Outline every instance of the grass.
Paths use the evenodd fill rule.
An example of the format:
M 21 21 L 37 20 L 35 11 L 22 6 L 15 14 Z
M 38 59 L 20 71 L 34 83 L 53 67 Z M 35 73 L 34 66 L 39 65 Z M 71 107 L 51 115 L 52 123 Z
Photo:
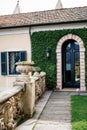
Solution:
M 72 120 L 72 130 L 87 130 L 87 96 L 75 95 L 76 96 L 71 96 L 71 106 L 72 110 L 71 108 L 72 117 L 71 122 Z

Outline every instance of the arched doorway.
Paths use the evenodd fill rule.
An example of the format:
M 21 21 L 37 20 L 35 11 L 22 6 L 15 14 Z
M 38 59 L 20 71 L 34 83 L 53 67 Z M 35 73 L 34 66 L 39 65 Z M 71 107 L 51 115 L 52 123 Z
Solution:
M 64 70 L 63 65 L 64 67 L 63 58 L 62 60 L 63 51 L 66 47 L 70 46 L 69 43 L 70 42 L 75 42 L 71 44 L 73 45 L 71 46 L 73 46 L 71 50 L 73 52 L 77 50 L 74 50 L 75 43 L 76 44 L 77 44 L 79 48 L 77 52 L 74 53 L 77 53 L 78 51 L 79 55 L 79 65 L 80 65 L 78 70 L 80 73 L 81 74 L 77 76 L 76 74 L 75 76 L 75 72 L 74 69 L 77 69 L 75 68 L 75 62 L 75 58 L 71 58 L 73 61 L 74 59 L 74 62 L 71 63 L 74 63 L 73 65 L 71 66 L 74 66 L 74 68 L 72 67 L 73 69 L 74 72 L 73 73 L 72 79 L 73 79 L 72 81 L 78 80 L 79 85 L 80 86 L 76 85 L 76 88 L 80 88 L 81 91 L 85 91 L 86 90 L 85 81 L 85 51 L 84 44 L 82 40 L 79 36 L 72 34 L 68 34 L 64 36 L 58 41 L 56 50 L 57 58 L 57 87 L 55 87 L 59 90 L 63 89 L 64 85 L 63 87 L 64 79 Z M 73 57 L 76 55 L 74 54 L 71 56 Z M 70 73 L 69 71 L 67 74 L 67 76 L 69 72 Z M 77 78 L 75 77 L 76 75 L 77 77 Z M 65 58 L 64 60 L 66 60 Z M 80 77 L 80 81 L 79 79 Z M 68 78 L 67 80 L 69 80 Z
M 62 87 L 65 88 L 80 88 L 80 59 L 79 46 L 78 42 L 77 42 L 74 40 L 68 40 L 66 41 L 65 41 L 62 47 Z

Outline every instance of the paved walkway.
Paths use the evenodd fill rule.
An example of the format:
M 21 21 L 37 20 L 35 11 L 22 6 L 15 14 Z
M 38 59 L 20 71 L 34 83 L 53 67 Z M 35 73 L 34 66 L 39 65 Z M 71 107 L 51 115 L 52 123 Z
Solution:
M 70 92 L 53 92 L 51 95 L 49 100 L 40 117 L 36 124 L 35 128 L 33 129 L 36 130 L 71 130 L 71 120 L 70 105 L 70 94 L 71 96 Z
M 52 91 L 46 91 L 44 95 L 42 97 L 38 102 L 36 105 L 36 112 L 32 118 L 26 121 L 16 128 L 15 130 L 35 130 L 33 129 L 37 122 L 41 114 L 47 103 L 49 99 L 51 94 L 52 94 Z
M 15 129 L 18 130 L 71 130 L 71 121 L 70 104 L 70 97 L 71 93 L 69 92 L 59 92 L 53 91 L 55 92 L 49 91 L 47 91 L 39 101 L 36 105 L 36 113 L 33 118 L 30 119 L 23 123 Z

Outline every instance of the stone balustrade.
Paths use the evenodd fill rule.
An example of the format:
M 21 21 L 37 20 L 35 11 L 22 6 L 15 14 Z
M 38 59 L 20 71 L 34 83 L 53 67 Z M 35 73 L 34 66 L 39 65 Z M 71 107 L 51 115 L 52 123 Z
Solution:
M 17 120 L 21 118 L 24 116 L 24 112 L 23 108 L 24 106 L 23 101 L 24 85 L 20 86 L 13 87 L 11 90 L 4 91 L 1 93 L 0 94 L 0 130 L 11 130 L 16 127 L 17 124 L 15 124 L 19 121 Z
M 46 73 L 44 72 L 36 73 L 36 71 L 32 77 L 35 81 L 35 101 L 36 103 L 41 96 L 42 96 L 46 89 Z
M 24 62 L 23 61 L 23 65 L 21 61 L 21 64 L 17 64 L 17 71 L 21 73 L 22 74 L 18 75 L 14 83 L 13 84 L 13 88 L 10 89 L 12 90 L 4 91 L 1 93 L 0 94 L 0 130 L 14 130 L 14 129 L 19 121 L 21 119 L 25 117 L 31 118 L 36 110 L 35 109 L 35 104 L 43 94 L 45 92 L 46 88 L 46 73 L 44 72 L 40 72 L 40 70 L 37 66 L 36 68 L 32 66 L 33 62 L 32 63 L 31 65 Z M 34 74 L 32 76 L 32 72 L 33 70 Z M 31 77 L 29 73 L 29 72 L 31 72 Z

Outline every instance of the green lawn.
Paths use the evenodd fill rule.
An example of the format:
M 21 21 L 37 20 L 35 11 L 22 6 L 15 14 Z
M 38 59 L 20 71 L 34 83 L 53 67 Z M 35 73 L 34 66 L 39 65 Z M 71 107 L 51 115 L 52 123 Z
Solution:
M 72 120 L 72 130 L 87 130 L 87 96 L 75 95 L 76 96 L 71 96 L 71 106 Z

